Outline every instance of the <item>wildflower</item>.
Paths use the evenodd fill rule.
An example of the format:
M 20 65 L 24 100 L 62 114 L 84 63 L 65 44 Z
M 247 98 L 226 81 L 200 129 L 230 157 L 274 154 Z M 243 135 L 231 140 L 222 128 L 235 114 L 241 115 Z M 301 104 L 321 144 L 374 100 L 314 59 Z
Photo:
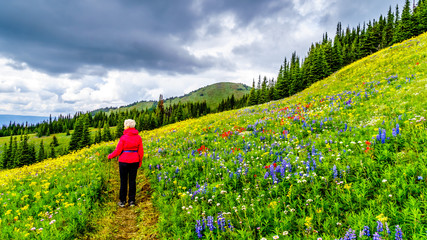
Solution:
M 202 238 L 203 237 L 202 233 L 203 229 L 201 224 L 199 219 L 198 221 L 197 219 L 197 222 L 195 226 L 195 230 L 197 234 L 198 238 Z
M 396 224 L 395 231 L 396 231 L 395 235 L 395 239 L 398 240 L 402 240 L 403 238 L 403 234 L 401 229 L 398 224 L 397 226 Z
M 279 239 L 279 237 L 280 236 L 277 235 L 273 236 L 273 239 Z
M 369 238 L 370 234 L 370 230 L 369 226 L 364 226 L 364 228 L 361 235 L 364 236 L 368 236 Z
M 423 181 L 423 177 L 422 176 L 418 176 L 417 179 L 421 181 L 422 179 Z
M 289 234 L 289 232 L 287 231 L 285 231 L 281 234 L 285 236 Z
M 383 225 L 381 221 L 377 221 L 377 232 L 382 232 L 383 230 Z
M 381 235 L 377 232 L 375 232 L 373 236 L 373 240 L 381 240 Z

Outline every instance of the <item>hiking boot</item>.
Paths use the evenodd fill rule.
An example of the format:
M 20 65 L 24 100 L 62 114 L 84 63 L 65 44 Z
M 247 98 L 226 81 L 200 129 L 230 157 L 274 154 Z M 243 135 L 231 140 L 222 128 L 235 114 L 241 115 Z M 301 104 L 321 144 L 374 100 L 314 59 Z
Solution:
M 125 202 L 120 202 L 122 201 L 118 202 L 118 206 L 123 208 L 124 206 L 125 208 Z
M 130 206 L 132 207 L 136 205 L 134 201 L 130 201 L 129 203 L 129 207 Z

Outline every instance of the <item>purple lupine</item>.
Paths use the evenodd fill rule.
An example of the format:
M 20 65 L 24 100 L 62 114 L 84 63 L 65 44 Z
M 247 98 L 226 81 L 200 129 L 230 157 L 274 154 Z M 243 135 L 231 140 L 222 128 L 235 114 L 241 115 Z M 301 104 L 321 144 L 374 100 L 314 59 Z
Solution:
M 395 137 L 397 136 L 396 130 L 394 127 L 392 130 L 392 136 Z
M 269 172 L 267 171 L 264 176 L 264 179 L 267 179 L 269 176 Z
M 202 232 L 203 230 L 200 220 L 197 220 L 197 223 L 195 225 L 195 230 L 197 234 L 198 238 L 202 238 L 203 236 Z
M 357 238 L 356 233 L 355 235 L 355 231 L 350 228 L 346 233 L 343 239 L 346 240 L 353 240 Z
M 377 232 L 382 232 L 383 230 L 383 225 L 381 221 L 377 221 Z
M 396 133 L 399 134 L 400 134 L 399 125 L 400 124 L 396 123 Z
M 381 139 L 381 143 L 384 144 L 385 143 L 386 135 L 386 130 L 384 129 L 382 129 Z
M 377 136 L 376 135 L 376 139 L 378 142 L 381 141 L 381 132 L 382 134 L 381 128 L 379 128 L 379 132 Z
M 225 219 L 222 214 L 221 211 L 219 214 L 218 212 L 217 222 L 218 226 L 221 231 L 225 231 L 225 223 L 226 225 Z
M 233 231 L 233 227 L 234 228 L 232 225 L 230 220 L 228 220 L 228 226 L 231 231 Z
M 179 170 L 178 166 L 175 171 L 176 174 L 178 174 Z
M 338 175 L 337 170 L 337 169 L 336 165 L 334 165 L 332 170 L 333 170 L 334 179 L 336 179 Z
M 373 236 L 373 240 L 381 240 L 381 235 L 377 232 L 375 232 Z
M 364 226 L 364 228 L 362 232 L 362 236 L 368 236 L 369 238 L 370 234 L 370 230 L 369 226 Z
M 395 240 L 402 240 L 403 238 L 403 234 L 401 229 L 399 225 L 396 225 L 395 228 L 396 233 L 395 234 Z
M 210 231 L 212 231 L 216 229 L 216 228 L 213 223 L 214 221 L 214 220 L 213 216 L 208 216 L 207 219 L 208 223 L 207 221 L 207 225 Z

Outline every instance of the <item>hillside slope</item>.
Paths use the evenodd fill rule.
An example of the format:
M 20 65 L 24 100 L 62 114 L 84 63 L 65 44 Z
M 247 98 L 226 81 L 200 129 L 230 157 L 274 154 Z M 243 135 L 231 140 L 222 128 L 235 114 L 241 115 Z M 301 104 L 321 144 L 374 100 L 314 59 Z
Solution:
M 140 173 L 150 178 L 153 204 L 159 212 L 158 236 L 163 239 L 313 239 L 336 239 L 344 236 L 348 239 L 379 239 L 399 239 L 402 235 L 406 239 L 425 239 L 427 226 L 427 183 L 427 125 L 426 121 L 427 53 L 427 33 L 365 58 L 348 66 L 300 93 L 285 99 L 242 109 L 218 113 L 165 126 L 159 129 L 142 132 L 145 151 L 144 161 Z M 107 178 L 104 159 L 115 143 L 106 143 L 54 160 L 48 160 L 29 167 L 0 172 L 0 200 L 3 204 L 0 213 L 1 238 L 21 239 L 25 237 L 72 238 L 74 232 L 86 226 L 87 214 L 97 202 L 96 194 L 101 194 L 101 179 Z M 52 209 L 58 209 L 54 216 L 56 223 L 43 222 L 45 212 L 51 215 Z M 76 162 L 75 168 L 64 162 Z
M 331 239 L 368 233 L 392 240 L 403 231 L 405 238 L 424 239 L 427 226 L 426 176 L 427 152 L 426 109 L 427 33 L 418 37 L 393 46 L 352 64 L 298 94 L 286 99 L 248 108 L 225 112 L 175 124 L 142 134 L 149 156 L 144 167 L 145 173 L 151 177 L 154 201 L 161 214 L 160 232 L 165 239 L 179 237 L 183 239 L 223 237 L 234 239 L 259 239 L 288 235 L 296 239 Z

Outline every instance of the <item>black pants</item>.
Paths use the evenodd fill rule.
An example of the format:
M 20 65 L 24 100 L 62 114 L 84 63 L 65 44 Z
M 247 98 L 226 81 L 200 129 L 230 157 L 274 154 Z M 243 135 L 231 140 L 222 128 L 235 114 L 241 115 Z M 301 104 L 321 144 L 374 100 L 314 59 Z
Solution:
M 128 184 L 128 178 L 129 180 L 129 193 L 128 198 L 129 202 L 135 202 L 136 190 L 136 181 L 137 171 L 139 166 L 139 162 L 133 163 L 127 163 L 119 162 L 120 182 L 120 193 L 119 197 L 120 201 L 125 203 L 126 201 L 127 190 Z

